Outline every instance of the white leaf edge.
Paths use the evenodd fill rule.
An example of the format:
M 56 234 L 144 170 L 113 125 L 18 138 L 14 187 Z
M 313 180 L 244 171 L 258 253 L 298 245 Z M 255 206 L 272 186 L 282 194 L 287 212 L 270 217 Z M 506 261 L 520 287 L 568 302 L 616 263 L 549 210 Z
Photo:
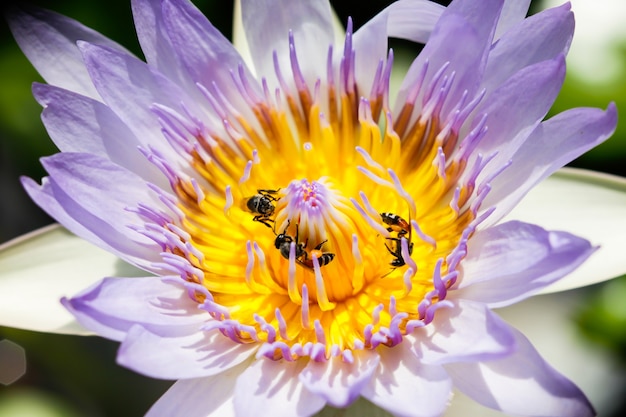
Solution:
M 0 326 L 36 331 L 63 334 L 88 335 L 92 333 L 77 323 L 73 316 L 61 305 L 60 300 L 63 296 L 72 296 L 107 276 L 144 276 L 148 274 L 136 268 L 68 231 L 60 225 L 55 223 L 16 238 L 0 245 Z

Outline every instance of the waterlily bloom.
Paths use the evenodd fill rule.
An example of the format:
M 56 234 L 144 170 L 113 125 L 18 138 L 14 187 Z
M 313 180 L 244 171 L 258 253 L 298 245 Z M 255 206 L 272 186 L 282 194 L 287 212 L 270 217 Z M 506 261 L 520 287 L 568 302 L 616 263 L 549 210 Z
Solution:
M 34 84 L 33 93 L 43 107 L 43 123 L 61 152 L 41 160 L 49 175 L 40 184 L 28 177 L 22 181 L 31 198 L 68 230 L 145 272 L 138 278 L 116 272 L 61 302 L 85 329 L 121 342 L 117 362 L 150 377 L 178 380 L 147 414 L 169 416 L 249 416 L 268 409 L 273 416 L 311 416 L 327 406 L 375 405 L 396 416 L 438 416 L 444 414 L 455 388 L 489 408 L 522 416 L 591 416 L 595 410 L 578 387 L 545 362 L 526 338 L 491 311 L 545 290 L 579 267 L 599 246 L 573 234 L 505 218 L 532 188 L 571 160 L 610 137 L 616 126 L 616 109 L 577 108 L 543 121 L 561 86 L 574 23 L 569 3 L 526 18 L 528 1 L 454 0 L 447 8 L 422 0 L 399 0 L 353 33 L 351 21 L 339 35 L 329 3 L 322 1 L 241 1 L 241 14 L 246 41 L 239 51 L 187 0 L 133 0 L 132 9 L 145 62 L 112 41 L 70 19 L 42 10 L 13 12 L 9 21 L 17 41 L 48 84 Z M 390 36 L 426 43 L 395 92 L 389 89 L 394 56 L 386 43 Z

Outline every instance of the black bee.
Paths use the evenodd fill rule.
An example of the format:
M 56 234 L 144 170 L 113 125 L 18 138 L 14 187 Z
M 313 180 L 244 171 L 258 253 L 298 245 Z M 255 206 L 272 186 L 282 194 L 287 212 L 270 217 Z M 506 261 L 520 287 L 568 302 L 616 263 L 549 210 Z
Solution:
M 306 251 L 306 242 L 299 242 L 298 233 L 298 228 L 296 228 L 296 234 L 295 238 L 287 234 L 286 233 L 289 223 L 282 233 L 278 234 L 274 242 L 275 246 L 280 252 L 285 259 L 289 259 L 291 243 L 295 241 L 295 259 L 297 263 L 310 269 L 314 269 L 312 255 L 317 257 L 319 266 L 321 267 L 330 263 L 334 259 L 335 255 L 334 253 L 321 251 L 322 245 L 328 241 L 323 241 L 313 249 L 310 253 Z
M 387 230 L 390 232 L 397 232 L 397 237 L 404 237 L 410 230 L 410 226 L 408 222 L 401 217 L 393 213 L 385 212 L 380 214 L 381 218 L 384 224 L 388 225 Z
M 306 256 L 306 247 L 305 243 L 298 242 L 298 229 L 296 229 L 296 235 L 295 239 L 291 236 L 286 234 L 287 229 L 289 226 L 289 222 L 283 232 L 277 235 L 274 243 L 276 248 L 280 251 L 281 255 L 286 259 L 289 259 L 291 242 L 295 242 L 295 254 L 296 260 Z
M 258 194 L 257 194 L 249 198 L 246 203 L 247 208 L 252 212 L 258 214 L 253 217 L 253 221 L 257 221 L 262 223 L 271 228 L 273 227 L 268 223 L 274 221 L 269 217 L 274 214 L 275 208 L 273 203 L 279 199 L 274 196 L 279 190 L 271 190 L 257 189 Z

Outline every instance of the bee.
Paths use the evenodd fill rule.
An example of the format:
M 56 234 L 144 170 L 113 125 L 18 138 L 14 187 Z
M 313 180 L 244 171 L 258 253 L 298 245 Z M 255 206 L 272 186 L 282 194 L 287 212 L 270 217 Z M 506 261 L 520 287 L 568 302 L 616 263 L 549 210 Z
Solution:
M 390 263 L 392 267 L 392 271 L 399 267 L 405 266 L 406 262 L 402 255 L 402 238 L 407 239 L 409 255 L 412 254 L 413 248 L 413 244 L 411 241 L 411 228 L 409 223 L 405 219 L 394 213 L 385 212 L 380 214 L 382 221 L 388 226 L 387 231 L 396 233 L 396 237 L 388 237 L 387 240 L 394 242 L 393 248 L 389 244 L 385 243 L 385 246 L 388 251 L 394 258 Z
M 380 214 L 381 218 L 384 224 L 388 225 L 387 230 L 390 232 L 397 232 L 397 237 L 400 238 L 405 236 L 410 230 L 410 225 L 406 220 L 399 216 L 393 213 L 385 212 Z
M 269 217 L 274 214 L 275 208 L 273 203 L 279 199 L 274 196 L 279 190 L 275 190 L 257 189 L 258 193 L 247 200 L 246 205 L 251 212 L 257 214 L 253 217 L 253 221 L 257 221 L 271 228 L 273 227 L 268 223 L 274 221 Z
M 296 235 L 295 239 L 291 236 L 286 233 L 289 226 L 289 221 L 283 232 L 277 235 L 274 244 L 275 244 L 275 248 L 279 250 L 281 254 L 285 259 L 289 259 L 291 242 L 295 242 L 295 256 L 296 260 L 306 256 L 306 244 L 298 241 L 298 230 L 296 227 Z
M 305 256 L 299 260 L 300 264 L 308 268 L 312 269 L 314 268 L 313 261 L 313 254 L 317 258 L 319 267 L 329 264 L 335 258 L 335 254 L 331 252 L 323 252 L 321 249 L 323 244 L 327 242 L 327 239 L 319 244 L 312 250 L 307 254 L 305 251 Z
M 299 264 L 310 269 L 314 268 L 312 256 L 313 254 L 317 257 L 319 266 L 321 267 L 330 263 L 334 258 L 336 254 L 329 252 L 323 252 L 321 249 L 323 244 L 327 242 L 326 240 L 317 245 L 314 249 L 307 253 L 306 246 L 307 242 L 299 242 L 298 229 L 296 227 L 296 234 L 295 238 L 287 234 L 288 223 L 283 232 L 277 235 L 274 244 L 284 258 L 289 259 L 291 243 L 295 241 L 295 261 Z
M 395 246 L 393 250 L 386 242 L 385 246 L 389 252 L 394 258 L 390 263 L 390 264 L 394 269 L 398 267 L 404 266 L 406 263 L 402 255 L 402 251 L 401 238 L 395 237 L 391 237 L 386 240 L 395 241 Z M 413 248 L 413 244 L 409 239 L 408 244 L 408 251 L 409 255 L 412 254 Z

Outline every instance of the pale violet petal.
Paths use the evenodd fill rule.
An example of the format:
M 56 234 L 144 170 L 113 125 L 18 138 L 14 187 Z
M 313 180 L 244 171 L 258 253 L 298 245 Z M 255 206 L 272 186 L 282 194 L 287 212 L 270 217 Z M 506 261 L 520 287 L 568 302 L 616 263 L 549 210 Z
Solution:
M 435 26 L 428 41 L 409 69 L 399 91 L 396 100 L 396 107 L 402 106 L 416 83 L 420 79 L 423 67 L 427 64 L 428 68 L 424 81 L 425 85 L 430 84 L 434 76 L 442 67 L 446 66 L 445 75 L 449 77 L 454 76 L 454 81 L 447 95 L 444 112 L 449 110 L 458 103 L 466 93 L 471 97 L 477 93 L 479 85 L 486 63 L 496 22 L 502 5 L 502 0 L 491 0 L 478 3 L 468 1 L 455 1 L 445 10 Z M 422 88 L 420 93 L 423 97 L 426 88 Z
M 538 183 L 585 152 L 608 139 L 614 133 L 617 122 L 617 112 L 615 104 L 611 102 L 606 111 L 596 108 L 576 108 L 564 111 L 539 124 L 511 158 L 511 164 L 491 182 L 491 190 L 484 201 L 484 207 L 495 207 L 494 211 L 480 227 L 486 227 L 496 222 L 505 215 Z
M 564 168 L 536 186 L 504 220 L 515 219 L 539 225 L 550 230 L 564 230 L 586 239 L 594 245 L 599 245 L 599 249 L 584 263 L 577 269 L 542 292 L 560 291 L 592 284 L 619 276 L 626 273 L 626 257 L 623 256 L 626 245 L 626 178 L 590 171 L 572 168 Z
M 196 331 L 188 334 L 174 334 L 170 336 L 157 335 L 140 325 L 134 325 L 128 332 L 118 351 L 117 359 L 118 363 L 141 374 L 160 379 L 185 379 L 209 376 L 221 373 L 241 363 L 252 356 L 258 347 L 256 344 L 249 344 L 235 343 L 217 330 L 205 332 L 198 327 Z
M 316 417 L 393 417 L 397 417 L 375 405 L 363 397 L 360 397 L 352 403 L 348 408 L 338 409 L 334 407 L 327 406 L 318 413 L 313 416 Z
M 132 56 L 101 45 L 82 42 L 78 42 L 88 70 L 97 89 L 109 108 L 119 117 L 141 142 L 144 149 L 155 149 L 167 155 L 171 165 L 178 161 L 185 163 L 172 148 L 163 135 L 163 128 L 154 111 L 153 105 L 158 104 L 169 108 L 180 114 L 196 115 L 201 114 L 198 101 L 191 98 L 184 89 L 144 62 Z
M 562 54 L 553 59 L 528 66 L 522 69 L 513 75 L 486 97 L 476 110 L 477 114 L 486 114 L 487 131 L 474 152 L 484 155 L 496 154 L 487 167 L 478 177 L 477 182 L 491 175 L 507 163 L 549 111 L 559 92 L 565 76 L 565 58 Z M 473 124 L 478 124 L 480 118 L 476 118 Z
M 233 18 L 233 27 L 232 40 L 233 44 L 250 70 L 255 74 L 254 62 L 252 58 L 252 54 L 246 37 L 245 29 L 243 23 L 241 7 L 241 0 L 235 0 Z M 340 45 L 344 42 L 345 32 L 345 28 L 335 12 L 331 6 L 332 18 L 331 23 L 332 23 L 334 38 L 334 44 Z
M 522 68 L 539 62 L 551 59 L 560 54 L 567 53 L 574 32 L 574 17 L 569 3 L 564 3 L 562 6 L 546 10 L 536 14 L 522 21 L 501 37 L 493 46 L 488 59 L 483 87 L 490 91 Z M 518 3 L 516 0 L 505 3 L 505 9 L 507 4 Z M 521 49 L 525 53 L 519 53 Z
M 464 362 L 497 358 L 511 353 L 514 348 L 514 339 L 509 326 L 482 303 L 457 299 L 452 307 L 438 310 L 433 321 L 429 325 L 417 329 L 408 337 L 412 340 L 416 350 L 423 362 L 437 365 L 452 362 L 460 361 Z M 451 291 L 448 298 L 456 298 L 455 292 Z
M 391 348 L 383 347 L 379 348 L 380 362 L 375 373 L 367 386 L 363 389 L 362 395 L 374 404 L 390 412 L 397 417 L 433 417 L 440 416 L 447 407 L 452 388 L 452 383 L 443 367 L 421 363 L 415 353 L 411 351 L 408 341 L 404 342 Z
M 33 93 L 38 102 L 44 107 L 42 114 L 42 120 L 50 137 L 62 152 L 80 152 L 96 154 L 105 157 L 139 175 L 147 181 L 165 188 L 167 181 L 161 172 L 139 151 L 140 141 L 108 106 L 100 102 L 64 89 L 45 84 L 33 83 Z
M 626 386 L 626 374 L 621 366 L 615 366 L 615 355 L 609 350 L 589 341 L 582 332 L 576 318 L 580 316 L 589 300 L 589 291 L 586 287 L 578 289 L 536 296 L 497 311 L 498 315 L 515 328 L 524 334 L 532 343 L 534 347 L 548 363 L 580 387 L 597 410 L 598 416 L 607 416 L 611 414 L 617 401 L 621 401 L 623 397 L 622 387 Z M 626 281 L 616 280 L 609 283 L 602 289 L 602 293 L 614 295 L 618 304 L 622 302 L 619 298 Z
M 188 72 L 184 69 L 179 60 L 175 49 L 165 29 L 163 17 L 162 2 L 150 0 L 132 0 L 131 4 L 133 17 L 138 39 L 144 56 L 147 63 L 172 80 L 185 87 L 188 92 L 198 91 Z
M 42 158 L 42 164 L 50 174 L 50 183 L 55 198 L 68 214 L 111 246 L 127 256 L 124 258 L 142 267 L 150 268 L 150 262 L 160 262 L 161 247 L 139 232 L 132 229 L 133 226 L 142 226 L 146 220 L 135 212 L 128 210 L 142 206 L 159 208 L 158 199 L 142 179 L 105 158 L 90 154 L 70 153 L 65 152 Z
M 238 416 L 251 416 L 263 414 L 259 410 L 272 410 L 266 414 L 275 417 L 286 417 L 309 416 L 318 411 L 325 405 L 326 401 L 320 396 L 307 390 L 300 381 L 298 376 L 308 362 L 305 358 L 294 362 L 274 361 L 262 358 L 251 363 L 248 367 L 238 378 L 235 388 L 235 395 L 234 406 Z
M 334 42 L 334 38 L 331 7 L 328 1 L 290 0 L 271 1 L 263 0 L 241 0 L 243 25 L 254 63 L 257 76 L 266 78 L 271 91 L 279 85 L 276 77 L 273 56 L 275 50 L 281 72 L 286 80 L 294 80 L 291 69 L 289 36 L 292 32 L 299 66 L 305 79 L 312 86 L 320 75 L 326 73 L 328 49 Z
M 45 210 L 47 214 L 53 218 L 70 232 L 75 235 L 120 258 L 125 255 L 118 251 L 105 242 L 91 230 L 90 230 L 72 217 L 55 197 L 52 185 L 49 177 L 42 178 L 40 185 L 32 179 L 27 177 L 21 177 L 22 185 L 29 196 L 34 202 Z
M 182 379 L 173 384 L 167 392 L 156 401 L 144 417 L 206 417 L 210 416 L 231 417 L 236 416 L 233 404 L 233 398 L 235 383 L 239 374 L 246 368 L 248 364 L 242 364 L 220 374 L 208 377 L 191 379 Z
M 185 289 L 180 286 L 165 282 L 161 278 L 176 279 L 176 277 L 142 277 L 130 278 L 108 277 L 85 289 L 71 298 L 63 299 L 63 303 L 84 326 L 108 338 L 121 341 L 133 325 L 139 324 L 152 332 L 165 337 L 182 336 L 196 332 L 207 320 L 207 313 L 198 308 L 198 303 L 191 300 Z
M 353 43 L 356 54 L 355 77 L 361 92 L 369 94 L 376 71 L 380 61 L 386 59 L 388 51 L 388 38 L 392 37 L 410 40 L 414 42 L 425 43 L 445 7 L 429 0 L 412 1 L 408 0 L 400 0 L 392 3 L 354 33 Z
M 62 305 L 59 299 L 76 293 L 105 276 L 114 275 L 139 276 L 146 273 L 125 263 L 113 255 L 70 233 L 59 225 L 54 224 L 0 245 L 0 325 L 37 331 L 57 333 L 93 334 L 82 326 L 77 326 L 74 318 Z
M 379 362 L 379 355 L 371 351 L 354 351 L 354 359 L 352 363 L 348 363 L 340 357 L 334 356 L 325 362 L 310 361 L 299 375 L 300 380 L 308 390 L 321 396 L 331 405 L 338 407 L 345 407 L 354 401 L 360 394 L 362 390 L 372 376 Z
M 524 20 L 528 12 L 531 0 L 505 0 L 495 32 L 494 38 L 496 39 L 500 38 L 502 34 Z
M 596 250 L 588 241 L 566 232 L 556 231 L 547 231 L 536 225 L 515 221 L 511 221 L 489 228 L 474 235 L 468 245 L 468 253 L 463 262 L 463 271 L 456 296 L 484 303 L 494 308 L 512 304 L 537 293 L 577 268 Z
M 100 97 L 93 84 L 86 69 L 76 44 L 78 40 L 92 42 L 129 53 L 125 48 L 93 30 L 72 19 L 48 10 L 36 8 L 10 10 L 7 21 L 18 44 L 35 68 L 49 84 L 55 85 L 96 99 Z
M 238 88 L 243 82 L 246 88 L 260 94 L 262 90 L 246 66 L 241 56 L 228 39 L 188 0 L 163 0 L 162 5 L 162 13 L 163 25 L 180 63 L 193 82 L 218 95 L 222 95 L 241 112 L 247 112 L 243 115 L 253 121 L 254 117 Z M 213 113 L 214 109 L 208 108 L 208 113 Z M 219 94 L 214 90 L 219 88 Z
M 596 416 L 593 408 L 581 390 L 573 383 L 551 367 L 537 352 L 525 336 L 514 330 L 517 348 L 515 353 L 507 357 L 490 361 L 460 363 L 445 365 L 448 371 L 458 389 L 478 402 L 486 406 L 509 414 L 542 417 L 557 417 L 568 416 L 587 417 Z

